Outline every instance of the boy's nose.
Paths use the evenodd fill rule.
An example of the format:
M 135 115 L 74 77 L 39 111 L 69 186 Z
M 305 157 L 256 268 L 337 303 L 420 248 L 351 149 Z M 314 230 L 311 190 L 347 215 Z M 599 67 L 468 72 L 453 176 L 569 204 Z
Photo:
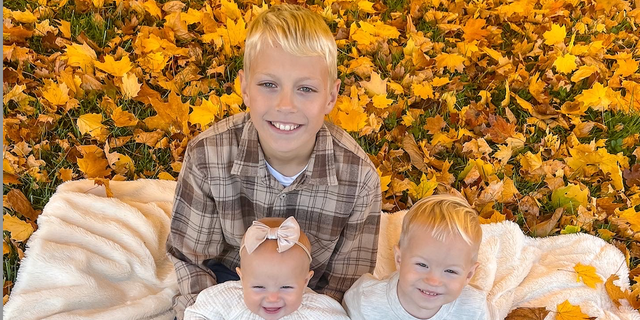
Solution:
M 293 96 L 293 92 L 284 91 L 281 95 L 276 107 L 277 111 L 290 112 L 296 111 L 295 110 L 295 108 Z

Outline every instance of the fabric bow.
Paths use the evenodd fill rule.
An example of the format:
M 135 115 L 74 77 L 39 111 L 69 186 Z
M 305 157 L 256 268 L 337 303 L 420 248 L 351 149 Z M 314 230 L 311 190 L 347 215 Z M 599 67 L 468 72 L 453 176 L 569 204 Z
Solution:
M 277 240 L 278 249 L 276 250 L 280 253 L 287 251 L 297 243 L 306 252 L 311 260 L 311 257 L 309 251 L 305 246 L 298 242 L 300 235 L 300 229 L 299 225 L 293 216 L 289 216 L 278 228 L 272 228 L 259 221 L 254 221 L 245 233 L 243 246 L 250 255 L 255 249 L 266 240 Z

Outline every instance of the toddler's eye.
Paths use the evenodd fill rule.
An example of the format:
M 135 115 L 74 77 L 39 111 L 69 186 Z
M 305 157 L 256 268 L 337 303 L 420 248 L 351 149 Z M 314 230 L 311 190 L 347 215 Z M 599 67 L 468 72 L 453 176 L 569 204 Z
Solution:
M 252 288 L 257 290 L 264 289 L 264 286 L 252 286 Z
M 424 263 L 416 263 L 417 266 L 425 268 L 428 266 Z
M 295 287 L 291 286 L 283 286 L 280 288 L 285 289 L 292 289 Z
M 458 274 L 458 272 L 454 270 L 448 269 L 444 271 L 447 273 L 448 273 L 456 275 Z

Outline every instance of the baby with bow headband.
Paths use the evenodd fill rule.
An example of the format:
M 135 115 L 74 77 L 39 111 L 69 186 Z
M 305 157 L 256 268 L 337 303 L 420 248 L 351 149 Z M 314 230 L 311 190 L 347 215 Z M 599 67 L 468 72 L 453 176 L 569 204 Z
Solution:
M 286 218 L 264 218 L 253 222 L 244 235 L 240 249 L 240 267 L 236 269 L 241 281 L 229 281 L 207 288 L 198 295 L 196 302 L 185 311 L 185 319 L 226 319 L 306 320 L 349 319 L 341 305 L 336 301 L 328 296 L 316 293 L 307 286 L 314 272 L 310 271 L 311 255 L 311 245 L 306 235 L 301 230 L 294 217 Z

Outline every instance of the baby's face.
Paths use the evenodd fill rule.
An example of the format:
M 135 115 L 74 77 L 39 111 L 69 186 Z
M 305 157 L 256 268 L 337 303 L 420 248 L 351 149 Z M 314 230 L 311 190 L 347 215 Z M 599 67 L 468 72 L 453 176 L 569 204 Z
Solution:
M 469 245 L 458 235 L 449 236 L 444 243 L 439 241 L 432 236 L 430 231 L 418 230 L 412 230 L 401 247 L 395 247 L 395 254 L 396 266 L 399 271 L 398 294 L 401 304 L 405 310 L 415 317 L 423 319 L 428 319 L 437 313 L 442 305 L 452 302 L 458 297 L 473 275 L 478 264 L 473 260 L 474 249 Z
M 275 241 L 267 241 L 251 254 L 243 253 L 241 267 L 238 272 L 241 278 L 245 303 L 249 310 L 267 320 L 279 319 L 297 310 L 301 304 L 304 291 L 313 273 L 309 268 L 309 261 L 303 250 L 296 246 L 283 253 L 276 252 Z

